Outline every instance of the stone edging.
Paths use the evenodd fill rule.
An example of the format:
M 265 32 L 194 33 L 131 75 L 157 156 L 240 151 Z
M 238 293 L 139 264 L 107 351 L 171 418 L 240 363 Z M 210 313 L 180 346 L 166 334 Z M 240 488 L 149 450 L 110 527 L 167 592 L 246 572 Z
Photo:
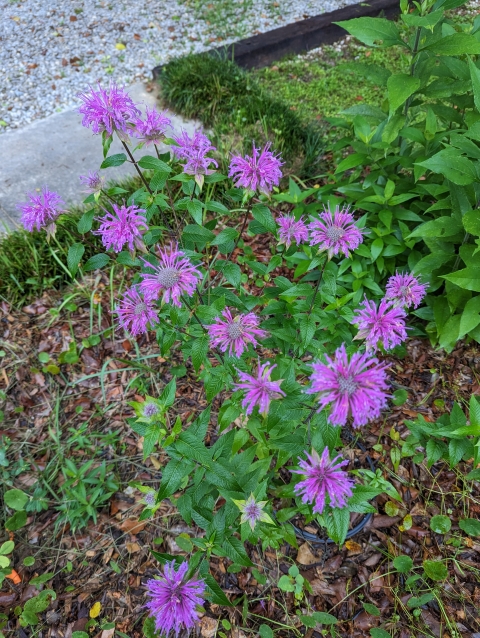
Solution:
M 345 20 L 362 17 L 375 17 L 382 13 L 384 17 L 391 19 L 396 17 L 400 13 L 399 0 L 368 0 L 370 1 L 351 5 L 334 11 L 300 21 L 263 33 L 256 35 L 226 46 L 211 50 L 211 52 L 221 53 L 233 60 L 240 66 L 247 69 L 264 67 L 290 54 L 298 54 L 318 47 L 324 44 L 330 44 L 340 39 L 346 35 L 345 30 L 333 23 Z M 163 65 L 155 67 L 152 71 L 153 78 L 158 80 Z

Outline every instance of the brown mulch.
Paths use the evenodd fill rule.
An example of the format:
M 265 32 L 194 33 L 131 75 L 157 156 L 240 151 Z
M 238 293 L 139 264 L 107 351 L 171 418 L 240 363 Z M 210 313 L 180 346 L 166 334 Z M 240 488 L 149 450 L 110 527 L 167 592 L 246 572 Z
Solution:
M 196 535 L 182 523 L 170 501 L 165 501 L 153 520 L 138 522 L 142 495 L 128 484 L 134 480 L 157 488 L 165 455 L 158 449 L 143 462 L 142 439 L 129 428 L 126 419 L 134 414 L 127 402 L 141 399 L 147 392 L 156 397 L 172 376 L 172 365 L 181 365 L 181 358 L 163 359 L 152 336 L 142 336 L 136 341 L 109 332 L 97 345 L 82 350 L 78 363 L 57 363 L 60 353 L 68 350 L 73 338 L 79 347 L 82 340 L 111 327 L 109 282 L 102 274 L 73 289 L 72 306 L 59 309 L 67 294 L 49 293 L 30 305 L 16 311 L 3 302 L 0 307 L 0 391 L 5 392 L 4 421 L 0 425 L 0 441 L 7 451 L 8 467 L 2 467 L 5 485 L 31 491 L 63 448 L 78 466 L 95 456 L 113 465 L 122 486 L 96 520 L 77 532 L 57 523 L 59 514 L 52 499 L 47 510 L 30 514 L 26 526 L 13 534 L 16 545 L 12 563 L 22 580 L 18 585 L 6 578 L 0 590 L 0 611 L 9 615 L 7 630 L 17 630 L 20 638 L 31 635 L 31 628 L 20 628 L 14 610 L 39 591 L 28 581 L 47 572 L 55 575 L 44 585 L 58 594 L 36 628 L 40 637 L 69 638 L 72 632 L 84 629 L 95 601 L 102 605 L 99 618 L 114 622 L 117 629 L 132 638 L 141 638 L 145 603 L 144 582 L 159 569 L 149 550 L 182 554 L 174 539 L 183 532 Z M 367 527 L 343 546 L 301 543 L 299 549 L 284 546 L 281 551 L 248 548 L 259 572 L 269 576 L 267 584 L 258 583 L 249 567 L 238 573 L 228 573 L 229 559 L 213 558 L 212 574 L 230 599 L 243 602 L 229 609 L 207 603 L 199 631 L 204 638 L 213 638 L 217 629 L 238 638 L 268 622 L 281 635 L 321 635 L 303 626 L 295 612 L 307 613 L 306 605 L 275 587 L 294 559 L 314 592 L 307 596 L 313 609 L 331 613 L 339 619 L 337 630 L 339 636 L 370 636 L 370 628 L 380 626 L 398 638 L 408 638 L 426 630 L 430 636 L 474 636 L 480 629 L 477 610 L 480 606 L 480 543 L 464 537 L 457 524 L 460 517 L 480 515 L 478 482 L 467 494 L 460 479 L 472 466 L 452 469 L 440 462 L 431 468 L 403 459 L 395 472 L 391 452 L 408 433 L 405 422 L 421 413 L 428 420 L 435 420 L 457 401 L 466 404 L 472 393 L 480 394 L 479 377 L 480 350 L 474 345 L 461 344 L 450 354 L 434 350 L 425 340 L 410 340 L 405 358 L 392 360 L 391 376 L 397 386 L 409 389 L 406 404 L 392 408 L 384 420 L 372 424 L 361 438 L 371 457 L 404 498 L 395 515 L 390 516 L 387 497 L 377 498 L 378 512 Z M 408 554 L 418 567 L 424 559 L 448 558 L 449 580 L 434 587 L 437 597 L 422 607 L 418 619 L 412 615 L 403 577 L 391 573 L 393 556 Z M 187 374 L 177 379 L 177 394 L 173 411 L 185 421 L 206 406 L 204 395 L 187 362 Z M 117 433 L 117 446 L 105 445 L 93 434 L 88 447 L 69 445 L 68 439 L 86 424 L 88 433 Z M 428 528 L 431 516 L 446 512 L 453 522 L 449 536 L 437 535 Z M 374 604 L 382 615 L 376 617 L 363 610 L 362 603 Z M 60 471 L 53 475 L 53 490 L 60 488 L 64 477 Z M 44 372 L 43 366 L 58 364 L 59 373 Z M 27 567 L 22 564 L 26 556 L 35 556 L 34 566 Z M 102 638 L 110 638 L 97 627 L 89 632 Z M 49 364 L 39 362 L 39 353 L 49 354 Z M 218 624 L 221 618 L 231 622 L 231 631 Z

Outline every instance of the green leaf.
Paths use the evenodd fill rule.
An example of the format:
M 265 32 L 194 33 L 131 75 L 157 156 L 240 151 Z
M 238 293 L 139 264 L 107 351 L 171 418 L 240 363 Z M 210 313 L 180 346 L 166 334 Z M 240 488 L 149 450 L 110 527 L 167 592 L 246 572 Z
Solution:
M 407 400 L 408 396 L 408 394 L 407 390 L 403 389 L 397 389 L 393 394 L 393 396 L 392 403 L 397 406 L 403 405 Z
M 222 549 L 225 555 L 229 558 L 236 564 L 247 566 L 252 566 L 254 565 L 251 561 L 246 552 L 244 545 L 236 536 L 231 536 L 226 538 L 222 545 Z
M 442 19 L 444 15 L 444 9 L 440 9 L 423 16 L 412 14 L 402 14 L 401 17 L 404 22 L 407 26 L 414 27 L 422 27 L 431 29 Z
M 173 459 L 168 462 L 163 471 L 159 490 L 157 496 L 157 503 L 172 495 L 180 486 L 185 476 L 188 475 L 192 467 L 192 463 L 183 459 Z
M 397 571 L 404 574 L 408 573 L 413 567 L 413 561 L 410 557 L 405 555 L 401 555 L 394 558 L 393 563 L 394 566 Z
M 92 227 L 93 221 L 95 214 L 95 208 L 85 212 L 79 220 L 77 225 L 77 229 L 79 233 L 84 234 L 90 231 Z
M 449 441 L 448 452 L 450 467 L 452 468 L 457 466 L 460 461 L 466 453 L 472 450 L 472 445 L 471 441 L 466 438 L 460 439 L 452 439 Z
M 423 567 L 426 575 L 432 580 L 438 582 L 442 581 L 446 579 L 448 575 L 448 570 L 444 562 L 440 560 L 424 560 L 423 563 Z
M 390 634 L 386 631 L 384 629 L 378 628 L 374 628 L 370 629 L 370 636 L 373 638 L 391 638 L 391 634 Z
M 446 445 L 442 442 L 436 439 L 430 438 L 427 443 L 426 448 L 427 455 L 428 467 L 430 467 L 440 459 L 447 453 L 447 449 Z
M 14 542 L 9 540 L 9 541 L 4 542 L 0 547 L 0 555 L 6 555 L 12 552 L 15 546 Z
M 298 323 L 300 330 L 300 334 L 302 341 L 302 347 L 306 349 L 313 338 L 315 334 L 316 329 L 316 325 L 314 319 L 309 315 L 304 315 L 299 319 Z
M 17 510 L 23 510 L 28 502 L 29 498 L 27 494 L 22 491 L 18 489 L 12 489 L 5 492 L 4 497 L 4 501 L 7 506 L 12 509 Z
M 374 605 L 369 603 L 364 602 L 363 605 L 365 611 L 369 614 L 374 616 L 379 617 L 381 614 L 380 610 Z
M 468 211 L 462 216 L 462 222 L 464 227 L 467 232 L 471 234 L 476 236 L 480 236 L 480 211 L 477 209 Z
M 447 275 L 441 276 L 446 280 L 451 282 L 463 289 L 480 292 L 480 269 L 474 266 L 462 269 Z
M 108 157 L 103 161 L 100 167 L 101 169 L 105 169 L 111 167 L 117 167 L 123 165 L 127 160 L 127 156 L 123 153 L 119 153 L 121 154 L 116 154 Z
M 211 243 L 213 245 L 218 245 L 220 253 L 226 254 L 232 251 L 235 245 L 235 241 L 239 234 L 237 230 L 233 228 L 227 227 L 220 232 L 214 239 Z
M 458 524 L 460 528 L 467 534 L 471 536 L 480 537 L 480 520 L 471 518 L 461 519 Z
M 85 263 L 84 267 L 84 271 L 89 271 L 103 268 L 109 263 L 110 259 L 109 255 L 104 253 L 100 253 L 93 256 Z
M 258 630 L 261 638 L 273 638 L 274 636 L 273 630 L 267 625 L 265 624 L 261 624 Z
M 416 237 L 426 237 L 443 238 L 455 235 L 462 230 L 461 223 L 456 218 L 448 216 L 443 216 L 433 220 L 429 221 L 419 225 L 407 238 L 407 240 Z
M 211 200 L 206 203 L 206 208 L 208 211 L 215 212 L 221 214 L 228 214 L 229 210 L 224 205 L 219 202 L 212 200 Z
M 218 605 L 225 606 L 232 606 L 232 604 L 227 597 L 212 575 L 207 574 L 204 580 L 207 586 L 209 597 L 210 602 Z
M 428 159 L 415 165 L 421 166 L 435 173 L 440 173 L 455 184 L 460 185 L 468 185 L 475 181 L 477 177 L 475 166 L 470 160 L 462 156 L 460 150 L 449 147 L 437 153 Z
M 393 22 L 383 18 L 360 17 L 345 21 L 333 23 L 343 28 L 354 37 L 369 46 L 376 46 L 387 47 L 397 45 L 404 45 L 397 27 Z
M 348 508 L 333 508 L 330 514 L 325 515 L 325 521 L 329 537 L 340 546 L 344 543 L 348 530 L 350 519 L 350 513 Z
M 449 532 L 451 528 L 451 521 L 449 517 L 442 515 L 436 515 L 431 518 L 430 523 L 430 528 L 436 533 L 441 534 L 445 534 Z
M 336 168 L 335 173 L 340 173 L 347 170 L 361 166 L 367 162 L 368 156 L 364 154 L 356 153 L 352 153 L 340 162 Z
M 192 345 L 191 356 L 192 361 L 195 371 L 198 372 L 200 368 L 205 362 L 207 355 L 209 347 L 209 338 L 207 334 L 205 334 L 195 340 Z
M 228 283 L 229 283 L 235 287 L 239 286 L 241 282 L 241 278 L 242 274 L 239 266 L 230 262 L 225 262 L 222 266 L 221 271 Z
M 138 162 L 138 164 L 141 168 L 148 169 L 156 171 L 159 171 L 163 173 L 169 173 L 173 170 L 169 165 L 162 161 L 157 158 L 150 156 L 146 155 L 141 158 Z
M 252 214 L 255 220 L 259 222 L 266 230 L 273 233 L 276 231 L 277 227 L 276 223 L 269 208 L 262 204 L 255 204 L 252 209 Z
M 206 228 L 202 226 L 198 225 L 186 225 L 183 231 L 182 236 L 185 241 L 190 241 L 199 244 L 203 246 L 208 243 L 215 239 L 215 234 Z
M 477 110 L 480 112 L 480 70 L 472 61 L 468 56 L 468 61 L 470 73 L 472 84 L 474 98 L 474 102 Z
M 410 96 L 417 91 L 420 86 L 421 82 L 419 78 L 406 74 L 396 74 L 391 76 L 388 78 L 387 85 L 388 97 L 390 109 L 390 115 L 393 115 L 398 108 L 403 105 Z
M 372 256 L 372 260 L 375 262 L 380 255 L 384 247 L 384 243 L 382 238 L 377 238 L 371 243 L 370 247 L 370 251 Z
M 324 612 L 314 612 L 312 615 L 319 624 L 324 625 L 330 625 L 337 624 L 338 621 L 336 617 L 328 613 Z
M 67 258 L 67 264 L 71 274 L 73 277 L 76 273 L 81 259 L 85 251 L 84 245 L 80 243 L 75 243 L 69 247 Z
M 454 56 L 468 54 L 480 54 L 480 41 L 476 39 L 474 35 L 463 33 L 454 33 L 456 34 L 449 35 L 424 47 L 424 49 L 431 51 L 438 55 Z
M 10 561 L 6 556 L 2 555 L 0 555 L 0 569 L 4 569 L 8 567 L 10 565 Z
M 388 144 L 390 144 L 395 141 L 403 127 L 407 118 L 403 115 L 397 114 L 391 117 L 386 124 L 382 132 L 382 141 Z
M 202 225 L 203 219 L 203 211 L 201 202 L 197 200 L 188 201 L 186 205 L 188 211 L 194 220 L 197 224 Z

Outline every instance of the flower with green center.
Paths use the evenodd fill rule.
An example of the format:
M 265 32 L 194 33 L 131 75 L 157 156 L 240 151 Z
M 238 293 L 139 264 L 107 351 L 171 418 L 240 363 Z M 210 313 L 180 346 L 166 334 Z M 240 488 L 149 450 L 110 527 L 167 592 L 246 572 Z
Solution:
M 252 492 L 247 500 L 238 500 L 232 499 L 242 513 L 241 519 L 241 523 L 248 523 L 253 531 L 258 521 L 274 524 L 274 522 L 271 518 L 263 509 L 267 503 L 267 501 L 256 501 Z

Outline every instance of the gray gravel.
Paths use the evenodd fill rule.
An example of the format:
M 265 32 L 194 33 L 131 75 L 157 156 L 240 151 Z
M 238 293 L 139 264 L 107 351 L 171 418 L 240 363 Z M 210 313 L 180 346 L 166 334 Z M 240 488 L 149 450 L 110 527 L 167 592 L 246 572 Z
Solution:
M 210 0 L 101 0 L 0 0 L 0 66 L 2 78 L 0 85 L 0 134 L 26 125 L 34 121 L 78 105 L 76 94 L 95 82 L 107 83 L 112 80 L 123 85 L 150 79 L 152 67 L 189 52 L 198 52 L 254 34 L 353 3 L 358 0 Z

